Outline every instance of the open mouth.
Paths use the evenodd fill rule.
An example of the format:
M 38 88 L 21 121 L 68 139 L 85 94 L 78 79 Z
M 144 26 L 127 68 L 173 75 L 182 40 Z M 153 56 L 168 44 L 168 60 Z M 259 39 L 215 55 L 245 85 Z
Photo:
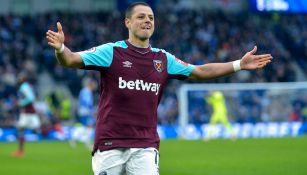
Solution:
M 150 30 L 152 28 L 150 26 L 146 26 L 141 28 L 143 30 Z

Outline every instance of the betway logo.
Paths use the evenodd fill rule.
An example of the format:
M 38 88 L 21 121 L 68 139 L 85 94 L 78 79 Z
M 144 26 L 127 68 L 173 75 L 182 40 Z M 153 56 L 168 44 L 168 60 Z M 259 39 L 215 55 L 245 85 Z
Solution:
M 151 83 L 145 82 L 142 80 L 136 79 L 138 80 L 132 81 L 127 81 L 125 80 L 121 77 L 119 77 L 119 88 L 121 89 L 123 89 L 127 88 L 132 90 L 135 89 L 135 90 L 150 91 L 155 92 L 155 95 L 157 95 L 159 91 L 160 85 L 161 84 L 155 83 Z

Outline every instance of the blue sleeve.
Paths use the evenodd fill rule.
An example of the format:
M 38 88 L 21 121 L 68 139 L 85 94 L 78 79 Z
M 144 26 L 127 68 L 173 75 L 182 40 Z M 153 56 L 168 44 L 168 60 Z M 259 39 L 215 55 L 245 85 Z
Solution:
M 94 47 L 88 50 L 80 52 L 78 52 L 80 55 L 84 63 L 85 67 L 88 66 L 108 67 L 111 65 L 113 58 L 113 50 L 114 44 L 112 43 L 106 43 L 108 44 L 104 44 L 97 47 Z
M 195 66 L 184 62 L 177 58 L 173 55 L 167 52 L 166 51 L 167 61 L 167 66 L 168 74 L 173 75 L 180 75 L 189 76 L 192 72 L 195 67 Z
M 34 94 L 29 84 L 25 83 L 27 84 L 23 83 L 25 84 L 22 84 L 19 90 L 19 92 L 21 95 L 21 97 L 18 102 L 19 104 L 19 106 L 23 107 L 29 104 L 33 103 L 33 102 L 35 98 Z

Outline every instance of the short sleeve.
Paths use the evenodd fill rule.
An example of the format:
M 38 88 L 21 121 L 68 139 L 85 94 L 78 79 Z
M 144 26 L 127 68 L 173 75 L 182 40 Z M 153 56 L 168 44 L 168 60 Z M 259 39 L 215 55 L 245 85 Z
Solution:
M 173 55 L 167 52 L 166 51 L 167 61 L 168 67 L 167 65 L 168 74 L 173 75 L 182 76 L 186 76 L 186 77 L 190 75 L 195 67 L 194 65 L 186 63 L 183 61 L 177 58 Z
M 19 90 L 21 95 L 22 93 L 22 97 L 23 98 L 19 99 L 19 105 L 22 106 L 22 107 L 27 105 L 31 103 L 35 100 L 35 97 L 31 87 L 28 83 L 23 83 L 20 88 Z
M 88 50 L 79 52 L 78 53 L 81 57 L 84 63 L 85 67 L 90 66 L 104 67 L 108 67 L 111 65 L 113 58 L 113 50 L 114 44 L 112 43 L 106 43 L 108 44 L 104 44 L 97 47 L 94 47 Z

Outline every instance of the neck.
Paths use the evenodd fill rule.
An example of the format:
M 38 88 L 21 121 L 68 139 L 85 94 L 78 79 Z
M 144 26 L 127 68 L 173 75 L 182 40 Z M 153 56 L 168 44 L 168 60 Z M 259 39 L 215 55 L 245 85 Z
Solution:
M 148 48 L 149 46 L 149 39 L 144 40 L 144 41 L 136 39 L 130 38 L 127 40 L 133 45 L 137 47 L 144 48 Z

